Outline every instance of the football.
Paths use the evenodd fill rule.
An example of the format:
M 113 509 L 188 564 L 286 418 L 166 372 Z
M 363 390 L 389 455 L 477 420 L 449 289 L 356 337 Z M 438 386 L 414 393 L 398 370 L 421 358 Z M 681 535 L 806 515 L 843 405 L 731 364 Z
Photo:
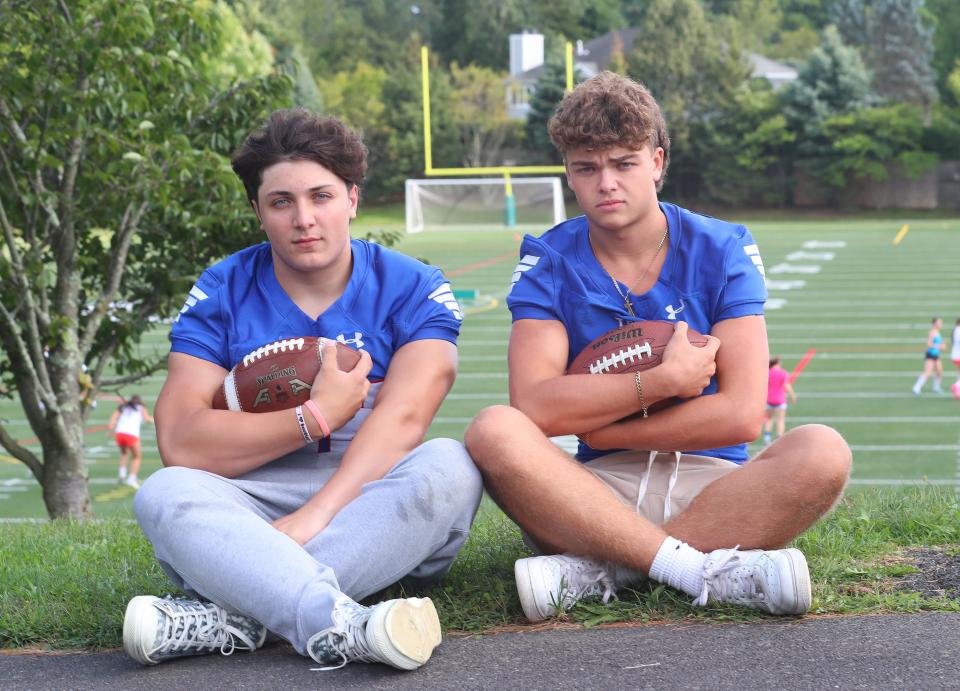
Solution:
M 279 340 L 260 347 L 248 354 L 230 370 L 214 397 L 213 407 L 217 409 L 252 412 L 269 412 L 292 408 L 302 404 L 309 398 L 313 382 L 321 367 L 324 344 L 331 339 L 310 337 Z M 360 359 L 360 352 L 342 343 L 333 340 L 337 347 L 337 362 L 341 370 L 350 372 Z
M 631 373 L 648 370 L 660 364 L 662 360 L 663 352 L 674 332 L 674 323 L 664 321 L 643 321 L 631 323 L 614 329 L 591 341 L 576 357 L 568 368 L 567 374 L 578 374 Z M 707 337 L 692 329 L 688 329 L 688 340 L 693 346 L 702 347 L 707 344 Z

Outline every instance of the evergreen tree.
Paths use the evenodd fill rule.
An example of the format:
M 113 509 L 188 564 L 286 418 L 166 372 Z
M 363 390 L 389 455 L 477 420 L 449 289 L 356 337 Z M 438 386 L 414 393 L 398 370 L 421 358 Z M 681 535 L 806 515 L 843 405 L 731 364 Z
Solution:
M 830 147 L 823 135 L 824 121 L 836 115 L 846 114 L 870 106 L 872 101 L 869 76 L 858 52 L 845 44 L 836 28 L 831 26 L 825 30 L 821 44 L 811 54 L 808 60 L 799 72 L 798 79 L 789 85 L 782 94 L 784 113 L 791 128 L 797 135 L 797 152 L 800 157 L 814 157 L 829 152 Z
M 868 18 L 867 62 L 873 74 L 873 87 L 877 94 L 891 103 L 906 103 L 918 105 L 927 113 L 937 96 L 931 62 L 933 50 L 931 28 L 925 24 L 921 16 L 922 0 L 873 0 Z
M 564 96 L 566 85 L 566 69 L 563 63 L 549 61 L 537 82 L 534 93 L 530 100 L 530 112 L 525 126 L 526 140 L 526 148 L 532 152 L 534 160 L 547 164 L 561 162 L 561 157 L 551 142 L 547 129 L 547 124 L 557 105 Z

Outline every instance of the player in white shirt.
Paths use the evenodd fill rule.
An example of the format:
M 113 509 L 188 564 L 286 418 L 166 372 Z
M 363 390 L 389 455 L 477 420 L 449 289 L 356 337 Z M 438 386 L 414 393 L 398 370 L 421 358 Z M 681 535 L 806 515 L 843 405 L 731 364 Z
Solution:
M 108 424 L 108 428 L 114 431 L 115 441 L 120 450 L 118 477 L 119 481 L 135 489 L 140 487 L 138 476 L 142 458 L 141 445 L 141 426 L 144 421 L 152 423 L 153 419 L 143 404 L 140 395 L 133 395 L 128 401 L 124 401 L 113 413 Z M 128 472 L 128 453 L 131 457 Z

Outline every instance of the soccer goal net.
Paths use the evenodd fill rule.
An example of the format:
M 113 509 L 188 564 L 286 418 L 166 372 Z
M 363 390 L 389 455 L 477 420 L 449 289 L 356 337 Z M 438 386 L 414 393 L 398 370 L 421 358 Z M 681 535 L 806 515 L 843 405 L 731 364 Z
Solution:
M 406 227 L 408 234 L 427 230 L 500 230 L 508 228 L 526 231 L 543 231 L 566 219 L 561 183 L 559 177 L 516 177 L 511 180 L 513 199 L 509 200 L 506 193 L 507 186 L 502 178 L 463 178 L 407 179 L 405 187 Z

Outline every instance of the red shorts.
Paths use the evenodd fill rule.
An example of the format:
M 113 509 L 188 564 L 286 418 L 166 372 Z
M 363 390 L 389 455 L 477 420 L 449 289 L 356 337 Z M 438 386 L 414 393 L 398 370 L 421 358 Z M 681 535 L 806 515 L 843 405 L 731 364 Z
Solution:
M 123 448 L 134 448 L 139 442 L 139 437 L 124 433 L 115 433 L 115 439 L 118 447 Z

